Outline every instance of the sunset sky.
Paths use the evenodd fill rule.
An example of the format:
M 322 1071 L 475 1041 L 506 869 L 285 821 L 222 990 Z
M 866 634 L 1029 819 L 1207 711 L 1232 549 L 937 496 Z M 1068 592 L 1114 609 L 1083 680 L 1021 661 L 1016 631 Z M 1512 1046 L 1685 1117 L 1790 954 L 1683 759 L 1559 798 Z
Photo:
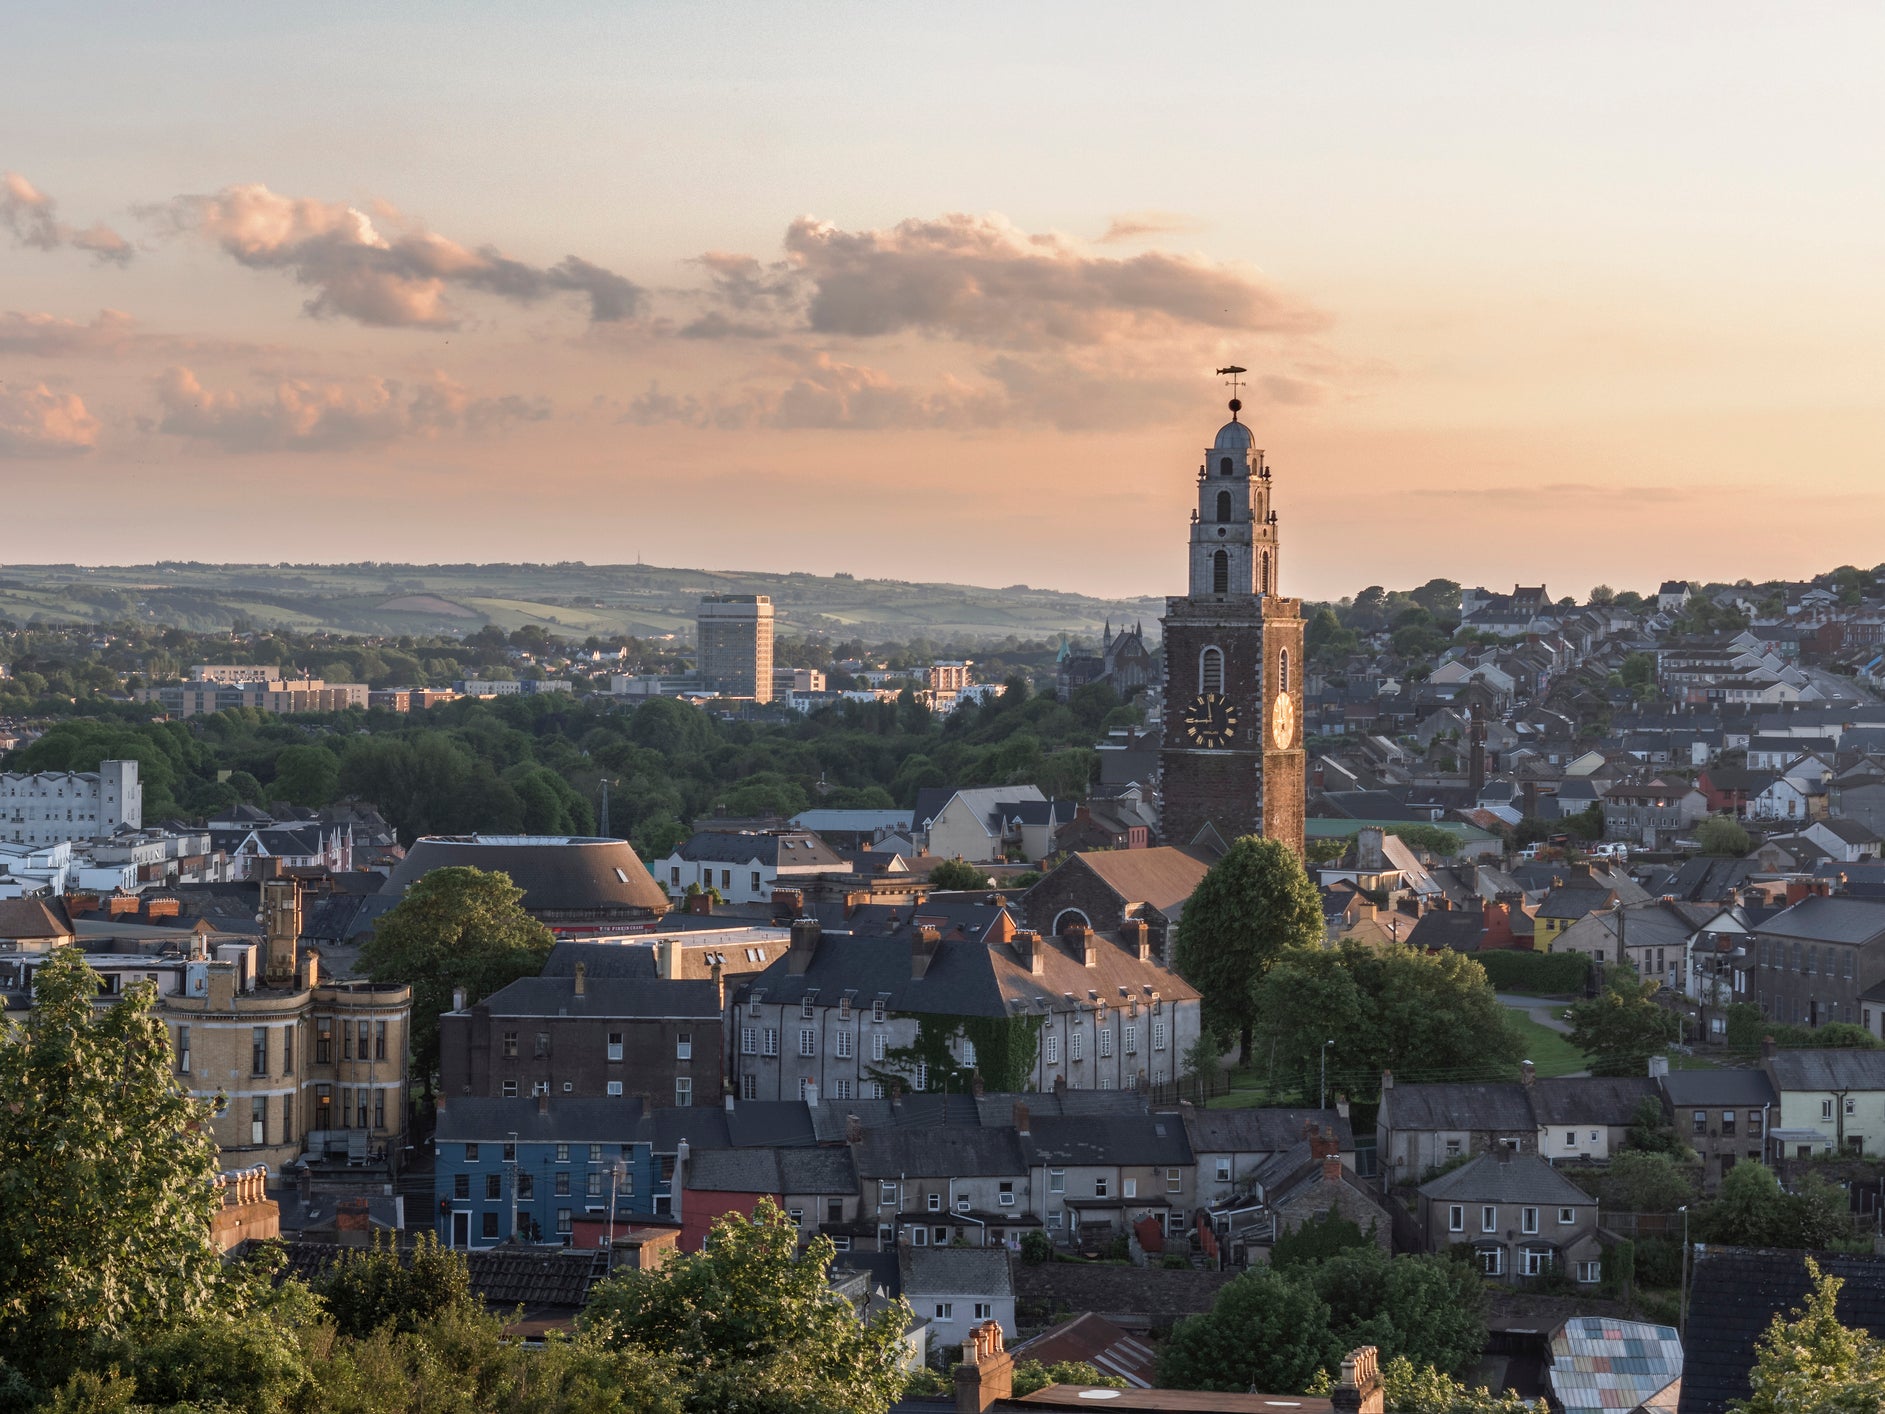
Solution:
M 1650 588 L 1662 577 L 1761 578 L 1885 561 L 1884 9 L 1854 5 L 757 4 L 47 5 L 0 0 L 0 471 L 9 562 L 582 560 L 851 573 L 1130 594 L 1180 592 L 1193 475 L 1229 396 L 1210 370 L 1231 361 L 1251 368 L 1246 414 L 1276 469 L 1288 591 L 1321 598 L 1443 575 L 1470 583 Z

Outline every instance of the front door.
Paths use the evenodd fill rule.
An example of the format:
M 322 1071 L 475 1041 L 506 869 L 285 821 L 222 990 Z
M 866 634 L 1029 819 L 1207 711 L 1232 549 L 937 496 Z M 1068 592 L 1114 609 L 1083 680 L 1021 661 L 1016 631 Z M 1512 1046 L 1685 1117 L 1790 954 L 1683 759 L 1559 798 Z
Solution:
M 469 1247 L 470 1215 L 469 1211 L 454 1211 L 451 1215 L 451 1237 L 450 1244 L 452 1248 L 463 1250 Z

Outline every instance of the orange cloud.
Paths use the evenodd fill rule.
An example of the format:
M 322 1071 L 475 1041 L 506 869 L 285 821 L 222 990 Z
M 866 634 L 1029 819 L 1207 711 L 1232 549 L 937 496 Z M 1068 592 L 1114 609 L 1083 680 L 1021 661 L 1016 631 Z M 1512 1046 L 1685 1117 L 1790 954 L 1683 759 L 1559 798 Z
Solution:
M 586 296 L 593 323 L 631 320 L 645 309 L 645 292 L 626 278 L 572 255 L 552 267 L 540 268 L 511 259 L 489 245 L 473 250 L 417 225 L 390 237 L 382 232 L 371 215 L 347 204 L 286 197 L 258 184 L 230 186 L 211 196 L 184 196 L 148 212 L 172 229 L 209 238 L 236 261 L 251 268 L 283 270 L 316 292 L 303 306 L 310 315 L 342 317 L 377 327 L 454 328 L 459 318 L 445 298 L 449 286 L 473 289 L 523 304 L 537 303 L 560 291 Z M 387 207 L 379 209 L 381 219 L 398 219 Z
M 80 230 L 58 220 L 56 202 L 36 188 L 21 174 L 9 171 L 0 174 L 0 224 L 10 231 L 19 246 L 48 251 L 67 246 L 88 251 L 101 262 L 127 264 L 134 252 L 128 241 L 101 223 Z
M 1199 229 L 1201 222 L 1177 213 L 1157 211 L 1124 213 L 1112 219 L 1106 231 L 1098 238 L 1097 244 L 1108 244 L 1129 242 L 1149 236 L 1187 232 Z
M 0 386 L 0 456 L 19 458 L 45 458 L 84 454 L 95 447 L 100 424 L 77 394 L 56 392 L 43 383 L 30 386 Z

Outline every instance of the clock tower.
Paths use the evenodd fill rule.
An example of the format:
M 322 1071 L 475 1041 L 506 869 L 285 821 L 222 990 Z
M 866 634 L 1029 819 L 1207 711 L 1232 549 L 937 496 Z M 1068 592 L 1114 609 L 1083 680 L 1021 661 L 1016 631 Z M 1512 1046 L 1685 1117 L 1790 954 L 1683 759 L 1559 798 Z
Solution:
M 1247 833 L 1282 839 L 1301 855 L 1304 847 L 1305 757 L 1301 744 L 1304 627 L 1300 600 L 1280 596 L 1278 518 L 1271 506 L 1272 473 L 1233 397 L 1230 421 L 1220 428 L 1197 474 L 1198 502 L 1190 524 L 1188 594 L 1169 598 L 1163 620 L 1164 721 L 1159 757 L 1160 830 L 1165 844 L 1228 843 Z

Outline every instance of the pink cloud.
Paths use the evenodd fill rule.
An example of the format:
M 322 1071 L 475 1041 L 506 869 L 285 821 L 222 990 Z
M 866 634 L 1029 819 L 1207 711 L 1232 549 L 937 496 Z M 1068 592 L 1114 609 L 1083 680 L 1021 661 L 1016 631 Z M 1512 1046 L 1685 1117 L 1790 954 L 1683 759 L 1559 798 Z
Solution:
M 90 451 L 96 444 L 100 424 L 77 394 L 54 391 L 44 383 L 16 386 L 0 385 L 0 456 L 19 458 L 41 458 L 77 455 Z
M 10 231 L 19 246 L 48 251 L 68 246 L 92 253 L 100 262 L 127 264 L 134 252 L 129 242 L 102 223 L 81 230 L 58 220 L 56 201 L 36 188 L 20 173 L 9 171 L 0 174 L 0 225 Z

